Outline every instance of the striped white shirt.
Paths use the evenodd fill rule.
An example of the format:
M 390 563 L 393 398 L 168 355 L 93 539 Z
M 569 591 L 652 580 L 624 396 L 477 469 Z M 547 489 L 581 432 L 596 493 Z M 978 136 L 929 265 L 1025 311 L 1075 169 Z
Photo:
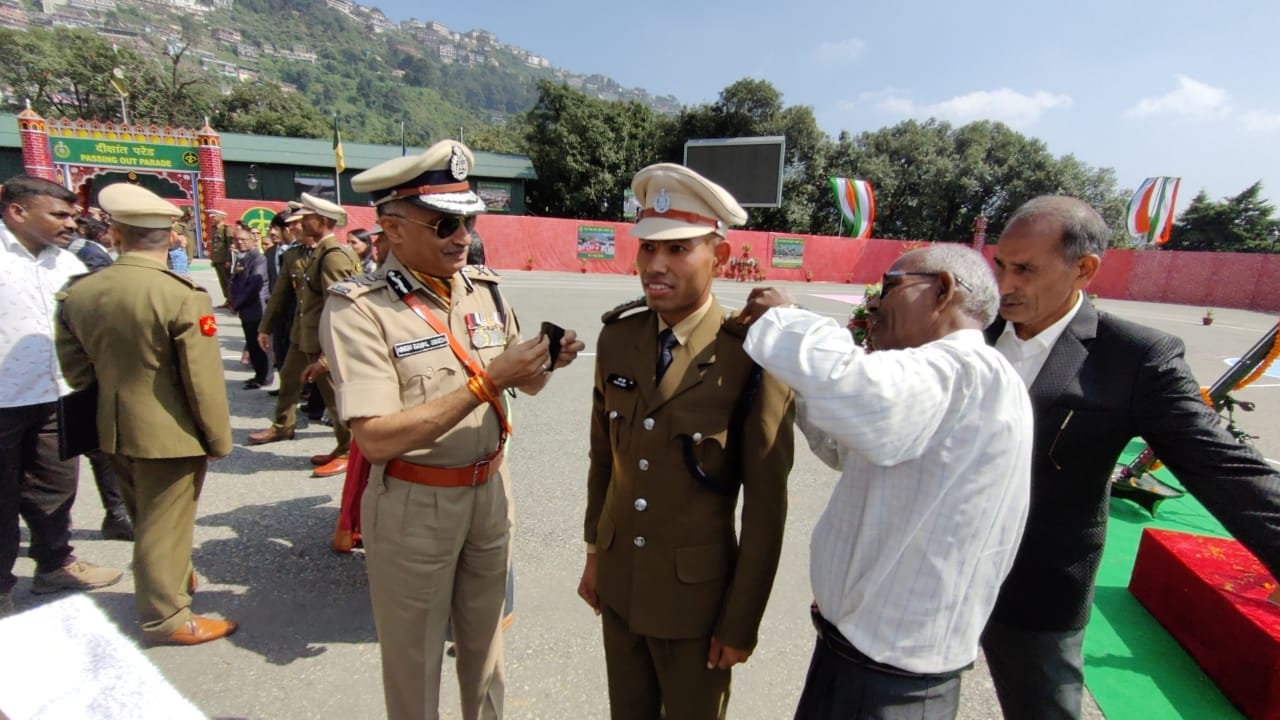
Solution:
M 802 430 L 818 455 L 842 474 L 811 538 L 810 579 L 820 612 L 860 651 L 879 662 L 922 674 L 957 670 L 975 661 L 980 636 L 1017 549 L 1028 511 L 1033 417 L 1026 387 L 1009 363 L 975 330 L 962 330 L 918 348 L 867 354 L 855 345 L 849 332 L 831 320 L 802 310 L 774 308 L 753 324 L 744 346 L 749 355 L 798 394 Z

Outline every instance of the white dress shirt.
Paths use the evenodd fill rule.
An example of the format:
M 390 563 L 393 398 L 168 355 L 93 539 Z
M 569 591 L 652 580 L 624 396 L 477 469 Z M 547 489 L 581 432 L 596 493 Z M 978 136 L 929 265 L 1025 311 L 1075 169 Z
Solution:
M 877 661 L 920 674 L 960 670 L 976 659 L 980 635 L 1017 551 L 1028 509 L 1033 418 L 1026 388 L 1007 361 L 985 343 L 980 330 L 962 330 L 918 348 L 867 353 L 854 344 L 851 334 L 831 320 L 802 310 L 774 308 L 753 324 L 744 346 L 749 355 L 798 394 L 802 430 L 821 459 L 843 472 L 810 540 L 810 575 L 819 610 L 857 649 Z
M 0 358 L 0 407 L 18 407 L 52 402 L 70 391 L 61 374 L 54 345 L 55 294 L 64 287 L 72 276 L 87 273 L 87 268 L 74 254 L 56 247 L 48 246 L 33 256 L 4 225 L 0 223 Z
M 1027 387 L 1031 387 L 1047 359 L 1052 348 L 1079 311 L 1083 301 L 1083 293 L 1078 291 L 1076 301 L 1071 310 L 1057 321 L 1036 335 L 1026 340 L 1017 337 L 1013 323 L 1006 322 L 1003 332 L 997 339 L 994 346 L 1011 364 L 1022 379 Z

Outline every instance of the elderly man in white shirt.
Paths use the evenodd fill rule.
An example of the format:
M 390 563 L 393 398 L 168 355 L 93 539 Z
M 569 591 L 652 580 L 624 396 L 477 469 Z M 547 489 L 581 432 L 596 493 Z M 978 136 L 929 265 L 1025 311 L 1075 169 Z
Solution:
M 55 295 L 72 276 L 88 271 L 72 252 L 60 248 L 73 240 L 75 229 L 74 194 L 54 182 L 27 176 L 17 176 L 7 181 L 0 190 L 0 428 L 0 617 L 13 610 L 12 590 L 17 581 L 13 573 L 20 543 L 19 516 L 26 522 L 31 535 L 29 555 L 37 563 L 32 592 L 47 593 L 67 589 L 91 589 L 116 583 L 123 572 L 77 560 L 70 544 L 71 509 L 78 484 L 79 459 L 61 460 L 58 452 L 56 406 L 58 398 L 70 392 L 60 370 L 53 342 Z
M 797 720 L 871 718 L 879 720 L 955 718 L 961 673 L 976 660 L 980 635 L 1017 550 L 1028 510 L 1032 435 L 1032 411 L 1024 384 L 1008 361 L 984 342 L 982 331 L 996 315 L 998 294 L 990 267 L 979 253 L 957 245 L 937 245 L 903 255 L 885 276 L 882 295 L 868 304 L 874 353 L 854 344 L 850 333 L 830 319 L 795 307 L 784 290 L 756 289 L 742 315 L 751 326 L 744 347 L 757 362 L 797 392 L 800 426 L 819 457 L 842 474 L 811 538 L 810 575 L 815 598 L 813 618 L 819 637 L 796 715 Z

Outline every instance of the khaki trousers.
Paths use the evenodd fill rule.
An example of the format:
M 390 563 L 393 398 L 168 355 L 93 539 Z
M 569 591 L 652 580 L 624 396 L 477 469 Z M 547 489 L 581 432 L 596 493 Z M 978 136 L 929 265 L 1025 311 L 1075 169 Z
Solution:
M 362 524 L 373 613 L 380 643 L 385 699 L 389 720 L 436 720 L 439 716 L 439 688 L 446 628 L 452 615 L 462 720 L 498 720 L 503 714 L 504 683 L 503 649 L 501 629 L 511 533 L 511 504 L 504 471 L 494 474 L 486 484 L 477 487 L 435 488 L 382 477 L 383 467 L 375 465 L 362 501 Z
M 276 400 L 275 415 L 273 425 L 277 430 L 288 431 L 296 427 L 296 414 L 302 388 L 301 375 L 309 363 L 307 354 L 303 353 L 295 343 L 289 347 L 283 364 L 279 372 L 279 390 Z
M 340 419 L 336 402 L 336 395 L 335 386 L 331 374 L 325 373 L 315 384 L 319 389 L 330 419 L 336 442 L 335 455 L 344 456 L 349 454 L 351 434 L 345 423 Z M 316 362 L 321 358 L 320 354 L 307 355 L 307 364 Z
M 631 633 L 626 620 L 604 604 L 601 613 L 612 720 L 721 720 L 725 719 L 730 690 L 731 670 L 706 669 L 710 637 L 691 639 L 662 639 Z
M 193 569 L 191 557 L 196 506 L 206 473 L 208 458 L 204 456 L 175 458 L 145 459 L 112 454 L 112 464 L 119 478 L 121 493 L 134 526 L 133 569 L 135 580 L 135 603 L 144 635 L 149 639 L 163 638 L 179 629 L 191 617 L 189 583 Z

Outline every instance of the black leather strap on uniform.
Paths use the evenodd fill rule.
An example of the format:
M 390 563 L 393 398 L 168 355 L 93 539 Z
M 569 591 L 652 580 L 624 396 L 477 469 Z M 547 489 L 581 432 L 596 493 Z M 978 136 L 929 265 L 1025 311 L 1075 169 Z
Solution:
M 736 495 L 741 482 L 742 459 L 739 446 L 744 430 L 745 423 L 761 387 L 763 379 L 763 370 L 760 365 L 753 363 L 751 371 L 737 400 L 730 421 L 725 442 L 725 451 L 726 461 L 723 474 L 719 477 L 711 477 L 702 468 L 698 460 L 693 438 L 687 434 L 680 435 L 685 463 L 691 475 L 701 484 L 715 492 L 727 495 Z

